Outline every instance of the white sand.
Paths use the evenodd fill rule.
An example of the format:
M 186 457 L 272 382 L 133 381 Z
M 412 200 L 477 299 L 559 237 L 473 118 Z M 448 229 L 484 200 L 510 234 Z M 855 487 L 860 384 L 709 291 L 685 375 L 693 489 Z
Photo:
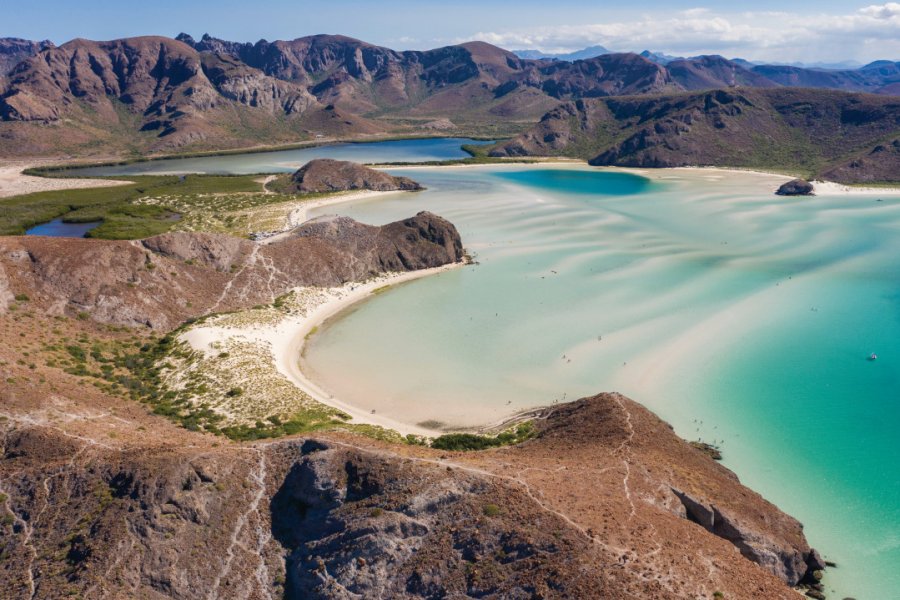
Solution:
M 399 422 L 381 415 L 361 410 L 343 402 L 319 387 L 301 370 L 299 360 L 308 334 L 327 320 L 354 304 L 370 297 L 375 290 L 447 271 L 462 266 L 463 262 L 430 269 L 400 273 L 387 274 L 364 283 L 347 284 L 341 287 L 320 289 L 310 288 L 298 288 L 314 293 L 312 304 L 303 315 L 289 315 L 275 325 L 250 324 L 244 327 L 199 326 L 191 329 L 181 336 L 196 350 L 215 354 L 220 343 L 233 338 L 258 343 L 270 351 L 277 370 L 302 391 L 318 402 L 338 409 L 350 415 L 353 423 L 376 425 L 397 431 L 403 435 L 412 434 L 433 437 L 441 432 Z
M 878 187 L 850 186 L 833 182 L 823 181 L 812 181 L 816 195 L 839 195 L 843 194 L 850 195 L 881 196 L 895 196 L 900 195 L 900 188 Z
M 72 189 L 110 187 L 132 183 L 127 181 L 75 178 L 49 178 L 26 175 L 21 172 L 26 169 L 42 165 L 34 163 L 5 162 L 0 164 L 0 198 L 45 191 Z

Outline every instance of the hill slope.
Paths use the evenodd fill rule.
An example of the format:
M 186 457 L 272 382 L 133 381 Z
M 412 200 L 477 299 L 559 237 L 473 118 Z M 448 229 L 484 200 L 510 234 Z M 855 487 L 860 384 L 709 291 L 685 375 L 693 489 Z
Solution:
M 897 167 L 897 149 L 900 138 L 900 100 L 888 97 L 819 90 L 781 88 L 724 90 L 653 97 L 630 97 L 580 100 L 563 105 L 547 114 L 535 128 L 492 149 L 492 156 L 561 155 L 588 159 L 591 164 L 639 167 L 669 167 L 699 165 L 795 170 L 809 176 L 824 176 L 848 183 L 872 181 L 900 181 L 900 171 Z
M 0 116 L 6 123 L 1 132 L 6 141 L 12 140 L 21 155 L 110 143 L 113 150 L 128 147 L 151 150 L 171 150 L 188 146 L 219 146 L 250 145 L 268 139 L 285 141 L 311 135 L 311 126 L 333 135 L 367 133 L 381 129 L 357 117 L 346 117 L 320 104 L 304 87 L 272 78 L 242 63 L 214 55 L 202 55 L 182 42 L 160 37 L 147 37 L 105 42 L 78 40 L 45 51 L 19 64 L 10 75 L 6 91 L 0 97 Z

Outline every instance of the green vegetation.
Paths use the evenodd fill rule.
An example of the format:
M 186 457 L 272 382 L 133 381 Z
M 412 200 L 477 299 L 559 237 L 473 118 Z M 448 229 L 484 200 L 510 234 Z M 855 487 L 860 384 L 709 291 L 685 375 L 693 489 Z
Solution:
M 520 443 L 533 437 L 537 434 L 532 422 L 528 421 L 520 424 L 513 429 L 505 431 L 495 436 L 491 436 L 463 433 L 445 434 L 434 439 L 431 444 L 432 448 L 451 451 L 474 451 Z
M 198 213 L 219 215 L 224 223 L 228 212 L 273 203 L 284 202 L 288 198 L 264 192 L 257 175 L 235 176 L 189 175 L 184 177 L 172 176 L 128 176 L 131 183 L 121 186 L 40 192 L 0 199 L 0 235 L 19 235 L 32 226 L 61 217 L 64 222 L 79 223 L 95 221 L 103 221 L 101 225 L 88 233 L 90 237 L 109 239 L 136 239 L 158 234 L 185 225 L 194 225 Z M 59 176 L 58 172 L 40 171 L 42 175 Z M 213 203 L 202 202 L 212 196 Z
M 499 506 L 495 504 L 487 504 L 483 506 L 483 514 L 488 517 L 495 517 L 501 515 L 501 510 Z

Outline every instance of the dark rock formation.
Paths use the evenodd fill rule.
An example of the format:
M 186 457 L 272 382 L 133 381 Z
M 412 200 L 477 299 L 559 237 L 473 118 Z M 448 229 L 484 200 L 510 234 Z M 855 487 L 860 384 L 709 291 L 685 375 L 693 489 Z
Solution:
M 273 298 L 296 286 L 332 286 L 362 280 L 387 271 L 418 270 L 460 261 L 464 257 L 459 233 L 450 222 L 425 211 L 414 217 L 380 227 L 361 224 L 347 218 L 303 225 L 286 239 L 265 245 L 222 235 L 198 233 L 168 233 L 138 242 L 123 242 L 59 238 L 17 237 L 0 238 L 0 272 L 5 272 L 5 280 L 55 314 L 86 312 L 96 321 L 164 330 L 172 329 L 187 318 L 200 316 L 211 310 L 229 310 L 271 302 Z
M 814 188 L 812 184 L 805 180 L 801 179 L 795 179 L 781 185 L 775 193 L 778 195 L 787 196 L 805 196 L 814 195 Z
M 316 193 L 358 190 L 387 191 L 415 191 L 424 189 L 418 183 L 406 177 L 397 177 L 353 162 L 328 159 L 317 159 L 309 162 L 293 174 L 288 191 L 295 193 Z

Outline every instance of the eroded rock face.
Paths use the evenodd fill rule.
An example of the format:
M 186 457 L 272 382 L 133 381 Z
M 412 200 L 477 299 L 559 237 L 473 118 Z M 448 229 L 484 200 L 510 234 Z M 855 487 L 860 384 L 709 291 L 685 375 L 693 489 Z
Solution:
M 781 185 L 775 193 L 782 196 L 807 196 L 814 195 L 814 188 L 812 184 L 802 179 L 795 179 Z
M 335 286 L 351 281 L 360 281 L 385 272 L 415 270 L 457 262 L 463 258 L 462 242 L 456 228 L 448 221 L 424 211 L 414 217 L 380 227 L 368 226 L 346 218 L 301 226 L 288 238 L 268 245 L 217 234 L 195 233 L 168 233 L 137 242 L 32 237 L 0 237 L 0 273 L 6 273 L 0 297 L 25 293 L 53 314 L 85 314 L 100 322 L 167 330 L 188 319 L 215 310 L 233 310 L 267 302 L 297 286 Z
M 55 598 L 74 590 L 90 598 L 118 598 L 124 588 L 131 597 L 176 598 L 238 597 L 247 598 L 572 598 L 675 599 L 708 597 L 710 588 L 735 598 L 765 600 L 797 598 L 786 585 L 824 562 L 805 542 L 799 524 L 746 488 L 728 471 L 675 436 L 664 423 L 632 401 L 613 393 L 555 407 L 537 420 L 538 437 L 519 446 L 472 453 L 449 453 L 408 446 L 393 446 L 344 433 L 322 433 L 310 438 L 243 446 L 180 430 L 159 440 L 146 435 L 121 448 L 116 439 L 66 435 L 55 425 L 4 420 L 0 478 L 12 524 L 0 523 L 7 557 L 0 565 L 9 597 Z
M 291 179 L 291 191 L 298 193 L 317 193 L 358 190 L 387 191 L 415 191 L 423 189 L 418 183 L 406 177 L 397 177 L 353 162 L 328 159 L 316 159 L 308 163 L 294 173 Z

